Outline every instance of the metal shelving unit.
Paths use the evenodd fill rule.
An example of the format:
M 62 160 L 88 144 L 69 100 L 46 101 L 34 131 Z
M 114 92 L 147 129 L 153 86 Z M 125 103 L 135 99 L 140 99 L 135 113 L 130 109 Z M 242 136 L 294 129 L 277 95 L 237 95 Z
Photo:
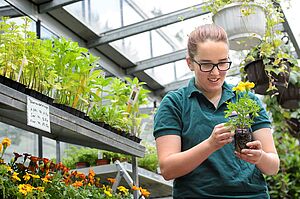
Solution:
M 50 119 L 51 133 L 46 132 L 36 128 L 27 125 L 27 95 L 13 89 L 4 85 L 0 84 L 0 121 L 37 134 L 43 136 L 53 139 L 57 141 L 61 141 L 73 144 L 116 152 L 127 154 L 137 157 L 143 157 L 145 152 L 145 147 L 131 140 L 94 124 L 50 105 L 49 104 L 50 114 Z

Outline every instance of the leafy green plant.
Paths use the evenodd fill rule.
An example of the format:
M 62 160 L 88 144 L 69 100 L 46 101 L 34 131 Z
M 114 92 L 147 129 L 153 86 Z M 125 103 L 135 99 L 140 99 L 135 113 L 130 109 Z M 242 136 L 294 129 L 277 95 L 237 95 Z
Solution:
M 156 149 L 155 147 L 150 145 L 146 145 L 146 151 L 144 157 L 138 159 L 138 163 L 139 167 L 146 169 L 153 172 L 156 172 L 158 167 L 158 159 Z
M 259 115 L 258 114 L 260 108 L 256 101 L 253 100 L 249 95 L 250 89 L 254 87 L 254 83 L 246 82 L 240 82 L 237 86 L 232 89 L 236 92 L 236 102 L 228 102 L 227 105 L 227 109 L 225 112 L 225 118 L 229 118 L 229 122 L 228 120 L 227 125 L 231 126 L 234 129 L 240 128 L 241 129 L 246 129 L 250 128 L 254 121 L 254 118 Z M 230 117 L 233 116 L 234 114 L 234 117 Z
M 91 165 L 89 166 L 94 166 L 96 165 L 96 161 L 98 158 L 98 149 L 93 149 L 84 147 L 80 147 L 70 146 L 70 148 L 65 150 L 65 156 L 62 161 L 65 166 L 72 169 L 75 169 L 75 163 L 78 162 L 87 162 Z

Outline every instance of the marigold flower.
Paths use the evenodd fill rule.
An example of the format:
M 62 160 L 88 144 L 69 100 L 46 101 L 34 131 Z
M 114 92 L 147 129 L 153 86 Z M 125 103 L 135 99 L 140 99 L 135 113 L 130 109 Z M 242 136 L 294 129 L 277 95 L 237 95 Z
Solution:
M 113 184 L 114 183 L 116 182 L 116 179 L 114 178 L 107 178 L 108 181 Z
M 9 138 L 5 138 L 2 140 L 2 144 L 4 148 L 6 148 L 11 145 L 11 140 Z
M 41 177 L 39 175 L 29 174 L 32 178 L 40 179 L 39 178 Z
M 134 185 L 132 186 L 132 190 L 136 191 L 139 190 L 139 187 L 138 187 Z
M 32 191 L 34 188 L 29 184 L 21 184 L 17 187 L 19 188 L 19 192 L 20 192 L 24 195 L 28 195 L 26 194 L 32 192 Z
M 104 192 L 108 197 L 112 197 L 112 193 L 110 191 L 104 190 Z
M 129 194 L 129 190 L 123 186 L 120 186 L 116 188 L 125 195 L 128 195 Z
M 3 147 L 1 143 L 0 146 L 0 152 L 1 152 Z
M 83 187 L 83 181 L 76 181 L 71 185 L 77 188 L 81 187 L 82 185 Z
M 46 177 L 45 178 L 41 178 L 41 180 L 45 183 L 46 183 L 50 182 L 51 184 L 51 181 L 47 179 L 49 178 Z
M 35 189 L 41 192 L 44 192 L 44 189 L 46 188 L 42 187 L 36 187 Z
M 141 194 L 145 197 L 149 197 L 150 196 L 150 192 L 146 189 L 143 189 L 141 186 L 140 188 Z
M 26 173 L 23 177 L 24 180 L 27 181 L 30 179 L 30 175 L 26 172 Z
M 14 181 L 21 181 L 21 180 L 18 176 L 19 173 L 15 172 L 14 172 L 12 176 L 11 176 Z

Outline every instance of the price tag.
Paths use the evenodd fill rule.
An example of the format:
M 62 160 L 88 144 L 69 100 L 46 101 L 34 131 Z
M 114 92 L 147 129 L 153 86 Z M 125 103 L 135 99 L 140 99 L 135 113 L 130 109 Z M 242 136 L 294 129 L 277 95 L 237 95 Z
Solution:
M 27 125 L 46 131 L 50 133 L 50 122 L 49 105 L 38 100 L 29 96 L 27 96 Z

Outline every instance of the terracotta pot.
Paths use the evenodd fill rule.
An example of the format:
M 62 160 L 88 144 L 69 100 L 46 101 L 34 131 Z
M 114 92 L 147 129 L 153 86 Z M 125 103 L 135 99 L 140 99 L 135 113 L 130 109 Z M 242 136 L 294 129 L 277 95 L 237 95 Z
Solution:
M 270 83 L 269 78 L 265 70 L 265 65 L 264 65 L 262 60 L 259 59 L 249 63 L 245 65 L 245 71 L 247 74 L 247 79 L 252 82 L 254 82 L 256 86 L 254 87 L 255 93 L 263 95 L 272 94 L 274 94 L 274 92 L 267 92 Z M 287 64 L 286 67 L 287 67 L 286 72 L 282 72 L 278 74 L 278 75 L 272 72 L 271 71 L 271 75 L 273 80 L 273 85 L 275 85 L 277 89 L 285 89 L 288 81 L 289 80 L 290 64 Z
M 236 129 L 235 132 L 234 138 L 235 150 L 239 152 L 241 152 L 242 149 L 249 148 L 246 145 L 247 143 L 252 141 L 252 135 L 249 129 Z
M 110 164 L 110 160 L 108 159 L 97 159 L 96 164 L 97 166 L 102 165 Z
M 89 167 L 91 165 L 87 162 L 79 162 L 75 163 L 75 165 L 76 169 L 85 168 L 85 167 Z

